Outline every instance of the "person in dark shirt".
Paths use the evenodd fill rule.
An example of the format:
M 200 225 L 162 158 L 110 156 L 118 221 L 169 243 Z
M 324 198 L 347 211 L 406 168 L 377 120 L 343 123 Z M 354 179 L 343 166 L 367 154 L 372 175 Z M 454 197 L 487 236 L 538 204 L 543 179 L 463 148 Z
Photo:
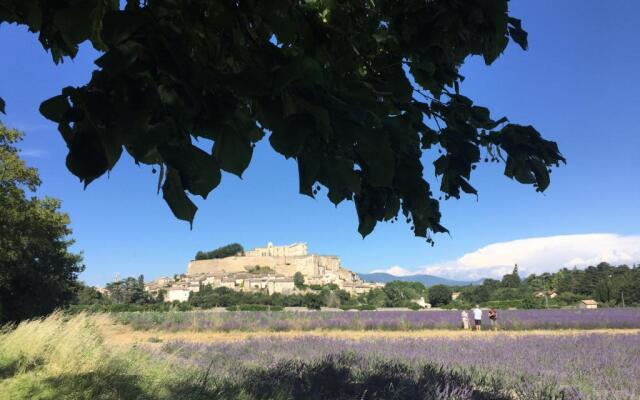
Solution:
M 495 308 L 491 308 L 489 311 L 488 316 L 489 314 L 490 323 L 493 330 L 497 330 L 498 327 L 497 322 L 497 312 Z

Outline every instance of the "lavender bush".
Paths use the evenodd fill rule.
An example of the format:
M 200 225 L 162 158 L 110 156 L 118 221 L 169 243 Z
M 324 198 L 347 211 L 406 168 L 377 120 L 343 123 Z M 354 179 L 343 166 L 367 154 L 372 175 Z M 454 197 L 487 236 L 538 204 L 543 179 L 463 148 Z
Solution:
M 413 372 L 416 380 L 426 367 L 451 372 L 444 381 L 441 374 L 436 386 L 445 393 L 455 389 L 468 394 L 443 398 L 473 398 L 471 387 L 484 388 L 495 395 L 502 393 L 521 399 L 614 399 L 627 400 L 640 399 L 640 336 L 629 334 L 608 335 L 604 334 L 564 335 L 534 335 L 516 338 L 506 334 L 488 337 L 471 336 L 461 339 L 436 338 L 432 339 L 380 339 L 365 341 L 332 339 L 315 336 L 303 336 L 293 339 L 262 338 L 230 343 L 198 344 L 179 342 L 168 343 L 155 350 L 157 356 L 215 371 L 221 379 L 247 378 L 247 371 L 255 375 L 256 371 L 280 371 L 284 368 L 299 368 L 331 358 L 351 360 L 349 366 L 355 376 L 369 376 L 382 365 L 395 365 Z M 459 378 L 454 385 L 449 381 L 456 373 Z M 462 382 L 460 377 L 468 377 L 469 381 Z
M 181 330 L 212 331 L 238 331 L 339 330 L 382 330 L 459 329 L 461 322 L 458 311 L 373 311 L 347 312 L 226 312 L 193 311 L 189 312 L 138 312 L 113 314 L 117 321 L 138 330 L 157 329 L 174 331 Z M 504 330 L 546 329 L 587 329 L 610 328 L 640 328 L 640 308 L 613 308 L 593 310 L 500 310 L 499 315 L 499 326 Z M 489 322 L 485 312 L 483 323 L 488 326 Z

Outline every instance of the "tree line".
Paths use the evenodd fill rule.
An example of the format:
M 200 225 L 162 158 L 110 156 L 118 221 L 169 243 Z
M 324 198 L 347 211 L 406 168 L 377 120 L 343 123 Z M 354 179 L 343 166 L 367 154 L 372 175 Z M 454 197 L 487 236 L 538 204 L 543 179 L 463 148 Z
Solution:
M 469 308 L 476 304 L 500 308 L 555 308 L 565 306 L 575 306 L 580 300 L 589 298 L 597 301 L 603 306 L 631 306 L 640 305 L 640 267 L 612 266 L 604 262 L 582 270 L 565 268 L 555 273 L 533 274 L 521 280 L 517 267 L 510 273 L 503 276 L 501 280 L 487 279 L 480 285 L 458 286 L 435 285 L 428 288 L 419 282 L 391 281 L 381 288 L 376 288 L 361 294 L 351 294 L 334 284 L 316 285 L 305 284 L 303 274 L 294 275 L 296 292 L 292 294 L 257 292 L 243 292 L 224 287 L 213 288 L 209 285 L 202 285 L 197 292 L 192 292 L 187 302 L 165 303 L 163 290 L 154 298 L 144 291 L 144 277 L 131 277 L 107 284 L 106 288 L 111 292 L 109 297 L 103 296 L 93 288 L 85 286 L 70 309 L 77 310 L 109 311 L 176 310 L 204 309 L 224 307 L 230 310 L 280 310 L 285 307 L 306 307 L 310 309 L 319 309 L 323 307 L 364 310 L 372 310 L 392 307 L 418 309 L 422 308 L 416 301 L 422 298 L 434 307 L 449 308 Z M 456 291 L 459 296 L 454 300 L 452 296 Z
M 143 276 L 137 278 L 130 277 L 105 285 L 111 295 L 105 296 L 92 287 L 84 286 L 69 309 L 73 311 L 135 311 L 150 310 L 167 311 L 172 309 L 187 310 L 192 308 L 207 309 L 217 307 L 225 307 L 231 309 L 244 309 L 255 310 L 266 309 L 277 310 L 287 307 L 306 307 L 310 309 L 319 309 L 323 307 L 340 308 L 346 310 L 352 309 L 369 310 L 385 307 L 408 307 L 416 309 L 422 308 L 412 301 L 426 295 L 428 289 L 420 282 L 390 282 L 383 288 L 378 288 L 366 293 L 353 295 L 334 284 L 316 285 L 305 285 L 304 282 L 299 282 L 298 290 L 292 294 L 257 292 L 243 292 L 224 287 L 214 288 L 210 285 L 202 285 L 197 292 L 192 292 L 187 302 L 181 303 L 176 301 L 172 303 L 164 302 L 164 293 L 162 289 L 155 298 L 144 291 Z
M 237 243 L 233 243 L 218 248 L 211 251 L 198 251 L 195 256 L 195 260 L 199 260 L 216 259 L 229 257 L 239 255 L 237 254 L 244 255 L 244 249 L 242 245 Z
M 604 306 L 625 306 L 640 305 L 640 268 L 636 266 L 621 265 L 615 266 L 602 262 L 595 266 L 590 266 L 584 269 L 564 268 L 554 273 L 532 274 L 524 279 L 520 278 L 517 265 L 512 273 L 504 275 L 501 280 L 487 279 L 480 285 L 454 288 L 461 293 L 457 301 L 450 301 L 451 306 L 471 305 L 476 303 L 489 305 L 508 306 L 523 308 L 537 308 L 571 306 L 584 299 L 592 299 Z

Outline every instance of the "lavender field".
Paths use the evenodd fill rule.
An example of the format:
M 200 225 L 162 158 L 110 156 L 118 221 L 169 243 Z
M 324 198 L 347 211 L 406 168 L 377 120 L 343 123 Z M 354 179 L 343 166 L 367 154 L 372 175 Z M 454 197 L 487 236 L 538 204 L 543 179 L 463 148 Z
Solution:
M 489 339 L 473 335 L 460 339 L 435 338 L 425 339 L 377 339 L 366 341 L 333 339 L 314 336 L 303 336 L 293 339 L 262 338 L 230 343 L 202 344 L 171 342 L 151 350 L 156 357 L 213 371 L 221 379 L 232 380 L 236 377 L 256 376 L 258 370 L 271 375 L 275 371 L 294 370 L 293 374 L 299 374 L 304 365 L 315 365 L 315 370 L 326 368 L 326 364 L 346 366 L 350 374 L 357 376 L 372 376 L 382 367 L 415 375 L 417 380 L 419 375 L 429 368 L 440 372 L 435 386 L 442 394 L 436 398 L 473 398 L 470 387 L 483 388 L 494 395 L 502 393 L 507 398 L 530 399 L 611 399 L 631 400 L 640 398 L 640 336 L 636 334 L 531 335 L 524 337 L 515 337 L 505 333 Z M 452 383 L 442 377 L 442 370 L 457 373 L 469 380 L 470 384 Z
M 202 331 L 285 331 L 300 330 L 304 331 L 319 330 L 379 330 L 398 331 L 428 329 L 459 329 L 461 323 L 458 311 L 372 311 L 346 312 L 225 312 L 192 311 L 188 312 L 131 312 L 114 314 L 115 321 L 127 325 L 136 330 L 148 330 L 153 329 L 173 331 L 187 330 Z M 557 310 L 501 310 L 499 314 L 499 326 L 501 330 L 560 329 L 609 329 L 640 328 L 640 308 L 613 308 L 609 309 L 587 310 L 568 309 Z M 484 326 L 488 326 L 489 322 L 485 312 Z

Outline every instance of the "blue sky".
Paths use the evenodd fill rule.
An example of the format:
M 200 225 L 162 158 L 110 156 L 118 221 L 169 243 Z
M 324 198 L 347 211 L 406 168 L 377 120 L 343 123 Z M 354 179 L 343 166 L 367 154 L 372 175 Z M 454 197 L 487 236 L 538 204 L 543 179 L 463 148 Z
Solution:
M 152 277 L 182 272 L 197 250 L 211 249 L 230 242 L 241 242 L 246 248 L 272 243 L 307 242 L 313 252 L 340 255 L 345 266 L 360 272 L 396 267 L 396 271 L 427 271 L 460 278 L 476 274 L 495 275 L 503 272 L 505 265 L 484 266 L 482 270 L 465 270 L 457 260 L 476 255 L 489 245 L 509 243 L 517 239 L 543 238 L 536 255 L 553 248 L 556 258 L 540 260 L 523 250 L 522 242 L 503 251 L 513 255 L 502 264 L 517 260 L 528 272 L 608 258 L 612 261 L 640 261 L 639 199 L 640 139 L 636 118 L 640 115 L 640 46 L 637 40 L 638 2 L 615 0 L 606 3 L 578 1 L 511 1 L 512 15 L 521 18 L 529 35 L 530 51 L 523 52 L 513 44 L 492 67 L 485 67 L 480 58 L 470 59 L 461 72 L 466 76 L 462 92 L 493 111 L 493 116 L 508 116 L 512 122 L 534 125 L 546 138 L 557 141 L 569 164 L 553 172 L 551 186 L 544 195 L 504 178 L 501 166 L 481 164 L 471 179 L 480 194 L 442 203 L 443 222 L 452 235 L 437 235 L 435 248 L 412 236 L 405 223 L 381 224 L 364 241 L 357 232 L 357 219 L 352 202 L 335 207 L 323 196 L 315 200 L 298 194 L 296 163 L 273 152 L 265 138 L 256 148 L 253 160 L 242 180 L 226 173 L 221 184 L 206 201 L 197 200 L 199 209 L 193 229 L 174 218 L 162 198 L 155 193 L 156 177 L 148 166 L 136 167 L 129 157 L 123 157 L 111 174 L 92 183 L 86 190 L 65 168 L 66 147 L 54 126 L 37 112 L 40 101 L 57 94 L 63 86 L 85 84 L 91 75 L 96 52 L 84 46 L 76 58 L 56 67 L 32 34 L 14 26 L 0 25 L 0 48 L 4 49 L 0 70 L 0 94 L 7 103 L 7 115 L 1 117 L 5 124 L 26 131 L 22 155 L 39 170 L 43 181 L 40 193 L 63 199 L 63 209 L 71 215 L 76 250 L 84 252 L 86 270 L 81 277 L 91 284 L 104 284 L 118 274 Z M 591 254 L 595 243 L 600 243 L 601 251 Z M 434 182 L 429 168 L 426 177 Z M 609 233 L 606 237 L 587 234 Z

